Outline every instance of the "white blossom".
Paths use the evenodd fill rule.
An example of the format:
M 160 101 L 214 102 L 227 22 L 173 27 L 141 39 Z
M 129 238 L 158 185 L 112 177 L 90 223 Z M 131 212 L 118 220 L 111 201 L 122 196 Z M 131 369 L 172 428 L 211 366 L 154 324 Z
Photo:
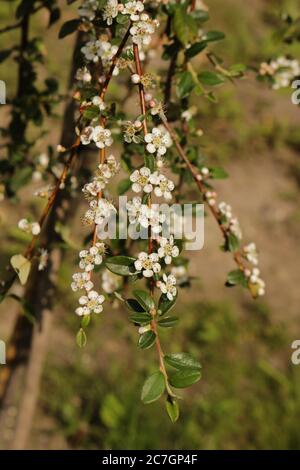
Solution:
M 131 22 L 132 21 L 138 21 L 140 18 L 139 12 L 140 13 L 144 10 L 144 6 L 142 2 L 140 1 L 133 0 L 126 3 L 125 3 L 124 7 L 121 11 L 122 14 L 126 15 L 130 15 Z
M 171 200 L 172 196 L 171 192 L 173 191 L 175 186 L 173 182 L 161 174 L 157 174 L 156 186 L 155 187 L 154 192 L 157 197 L 163 197 L 167 200 Z M 152 176 L 152 181 L 155 181 L 153 177 Z
M 112 25 L 113 21 L 113 20 L 118 14 L 118 1 L 116 0 L 108 0 L 106 4 L 103 9 L 103 19 L 106 20 L 106 21 L 108 25 Z
M 86 295 L 79 298 L 79 302 L 81 306 L 76 309 L 76 314 L 80 316 L 87 315 L 88 315 L 94 312 L 95 313 L 101 313 L 103 310 L 102 303 L 103 303 L 105 299 L 103 295 L 99 295 L 96 291 L 92 290 L 91 290 Z
M 46 268 L 48 261 L 49 256 L 48 253 L 47 249 L 42 248 L 38 251 L 40 251 L 39 258 L 38 271 L 42 271 Z
M 113 141 L 112 137 L 111 136 L 111 131 L 99 125 L 94 128 L 92 138 L 98 148 L 104 148 L 112 145 Z
M 89 145 L 93 139 L 94 128 L 91 126 L 86 126 L 81 133 L 80 138 L 82 144 L 85 145 Z
M 38 222 L 29 222 L 27 219 L 23 218 L 18 223 L 18 228 L 27 233 L 30 233 L 35 236 L 39 235 L 41 228 Z
M 248 271 L 245 273 L 248 278 L 249 278 L 249 282 L 254 286 L 256 287 L 256 291 L 258 296 L 263 296 L 265 293 L 265 288 L 266 284 L 265 283 L 260 277 L 260 270 L 257 268 L 253 268 L 252 271 L 248 272 Z
M 81 51 L 84 55 L 87 61 L 97 62 L 99 61 L 99 57 L 101 54 L 102 49 L 101 46 L 101 42 L 98 40 L 94 40 L 92 41 L 88 41 L 81 49 Z
M 151 41 L 151 36 L 155 31 L 159 24 L 157 20 L 151 19 L 148 14 L 142 13 L 139 20 L 134 23 L 130 30 L 130 34 L 132 35 L 132 39 L 133 43 L 140 45 L 149 45 Z
M 232 218 L 229 223 L 229 231 L 233 234 L 239 239 L 242 239 L 242 233 L 239 222 L 237 218 Z
M 139 192 L 143 191 L 146 193 L 150 193 L 153 189 L 153 187 L 151 183 L 151 177 L 152 175 L 150 169 L 146 167 L 142 167 L 140 170 L 136 170 L 131 174 L 130 179 L 133 184 L 131 189 L 135 192 Z
M 132 224 L 139 223 L 142 227 L 147 228 L 148 228 L 149 224 L 149 208 L 146 204 L 142 204 L 142 201 L 140 197 L 134 197 L 132 200 L 127 202 L 126 205 L 129 221 Z
M 145 142 L 147 143 L 146 147 L 148 152 L 152 154 L 156 152 L 158 157 L 163 155 L 166 153 L 168 146 L 169 148 L 172 144 L 172 140 L 171 142 L 170 134 L 166 131 L 164 131 L 157 127 L 156 127 L 152 129 L 151 133 L 146 134 L 145 137 Z
M 88 272 L 92 271 L 96 265 L 100 265 L 101 264 L 103 259 L 102 256 L 103 255 L 105 251 L 105 247 L 104 243 L 97 243 L 88 250 L 84 250 L 80 251 L 79 256 L 80 258 L 79 267 L 85 271 Z
M 176 279 L 174 275 L 170 274 L 171 275 L 163 274 L 163 282 L 158 280 L 157 285 L 163 294 L 165 294 L 170 301 L 174 301 L 173 300 L 177 293 L 176 283 Z
M 227 219 L 225 220 L 230 220 L 232 217 L 232 209 L 230 205 L 224 202 L 220 202 L 218 206 L 219 210 L 224 217 Z
M 159 257 L 157 253 L 154 253 L 148 254 L 145 252 L 140 252 L 137 259 L 134 264 L 137 271 L 141 271 L 144 277 L 151 277 L 156 273 L 160 272 L 161 268 L 161 266 L 158 261 L 159 261 Z
M 91 21 L 95 18 L 95 12 L 96 12 L 98 8 L 98 4 L 97 0 L 85 0 L 82 5 L 82 6 L 78 8 L 78 12 L 80 16 L 84 17 Z
M 169 239 L 162 237 L 159 240 L 159 244 L 160 246 L 158 250 L 158 254 L 160 258 L 164 258 L 165 263 L 167 264 L 171 264 L 173 258 L 177 257 L 179 254 L 179 248 L 175 245 L 174 244 L 174 237 L 171 235 Z
M 98 106 L 100 111 L 102 111 L 106 109 L 106 106 L 103 100 L 100 96 L 97 95 L 93 97 L 91 101 L 94 106 Z
M 73 281 L 71 285 L 72 290 L 76 292 L 76 291 L 84 289 L 84 290 L 88 291 L 92 289 L 94 285 L 92 281 L 90 280 L 90 276 L 89 272 L 83 271 L 85 272 L 74 273 L 72 277 Z
M 81 81 L 86 83 L 90 83 L 92 78 L 91 74 L 86 66 L 83 67 L 78 69 L 77 68 L 76 75 L 76 80 Z
M 252 264 L 255 265 L 259 264 L 258 263 L 258 255 L 256 245 L 256 244 L 252 242 L 247 245 L 243 247 L 243 251 L 247 260 Z

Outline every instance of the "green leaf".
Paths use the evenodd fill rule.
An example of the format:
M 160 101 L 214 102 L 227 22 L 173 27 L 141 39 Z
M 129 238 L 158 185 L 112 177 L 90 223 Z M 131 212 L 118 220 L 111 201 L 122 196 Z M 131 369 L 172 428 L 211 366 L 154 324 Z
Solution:
M 228 177 L 229 176 L 228 174 L 223 168 L 219 167 L 209 167 L 210 175 L 213 179 L 223 179 Z
M 223 76 L 214 72 L 208 71 L 203 71 L 198 74 L 198 78 L 202 84 L 212 86 L 218 85 L 224 82 L 225 80 Z
M 158 321 L 158 324 L 160 327 L 169 328 L 173 327 L 177 325 L 179 320 L 178 317 L 174 316 L 168 316 Z
M 130 315 L 129 317 L 129 321 L 133 322 L 131 323 L 136 323 L 141 325 L 145 325 L 150 323 L 152 318 L 151 315 L 145 312 L 141 313 L 135 313 Z
M 177 295 L 174 297 L 172 301 L 169 300 L 166 295 L 162 294 L 159 300 L 158 307 L 158 313 L 159 315 L 163 315 L 172 309 L 175 304 L 177 300 Z
M 11 257 L 10 263 L 16 272 L 22 285 L 25 285 L 27 281 L 30 272 L 31 266 L 31 262 L 21 254 L 17 254 Z
M 59 32 L 59 39 L 61 39 L 71 34 L 77 30 L 81 22 L 79 19 L 73 19 L 64 23 L 61 28 Z
M 223 32 L 217 31 L 210 31 L 206 33 L 203 39 L 207 42 L 211 42 L 221 40 L 225 38 L 225 34 Z
M 154 172 L 156 165 L 156 161 L 154 155 L 147 153 L 144 156 L 144 158 L 145 166 L 150 169 L 151 172 Z
M 155 342 L 156 341 L 156 337 L 155 333 L 151 330 L 150 330 L 140 335 L 140 337 L 138 342 L 138 346 L 142 349 L 147 349 L 151 347 Z
M 137 300 L 135 299 L 127 299 L 125 302 L 125 304 L 129 310 L 134 311 L 132 312 L 138 313 L 145 312 L 145 308 L 141 306 Z
M 123 195 L 125 193 L 129 190 L 131 186 L 131 182 L 129 178 L 127 178 L 122 180 L 118 183 L 118 185 L 117 190 L 119 195 Z
M 76 341 L 77 345 L 81 348 L 85 347 L 85 346 L 87 342 L 87 338 L 85 333 L 83 329 L 84 328 L 80 328 L 76 336 Z
M 81 327 L 83 328 L 88 326 L 90 322 L 91 316 L 89 315 L 84 315 L 81 320 Z
M 205 49 L 207 45 L 207 42 L 205 41 L 201 41 L 194 44 L 189 48 L 185 51 L 185 55 L 187 59 L 190 59 L 197 55 Z
M 227 285 L 231 286 L 238 285 L 243 285 L 241 286 L 246 287 L 248 286 L 248 282 L 243 272 L 239 269 L 235 270 L 234 270 L 228 273 L 227 278 L 227 282 L 226 280 Z
M 238 250 L 240 245 L 240 242 L 238 238 L 232 233 L 231 232 L 228 236 L 227 241 L 228 245 L 228 249 L 230 252 L 234 252 Z
M 169 381 L 170 385 L 176 388 L 185 388 L 190 386 L 198 382 L 201 377 L 201 373 L 199 370 L 191 369 L 186 369 L 182 370 L 179 370 L 173 374 L 169 376 Z
M 107 268 L 108 269 L 115 274 L 122 276 L 130 276 L 134 274 L 135 273 L 134 264 L 135 260 L 136 262 L 136 258 L 124 256 L 113 256 L 115 257 L 111 257 L 106 260 L 105 264 Z
M 174 353 L 176 354 L 165 355 L 164 357 L 164 361 L 169 365 L 179 370 L 186 370 L 186 369 L 198 371 L 201 369 L 201 364 L 193 358 L 193 357 L 186 353 Z
M 173 19 L 173 27 L 175 34 L 180 42 L 185 46 L 190 43 L 193 39 L 197 37 L 198 31 L 198 27 L 196 22 L 194 18 L 189 14 L 185 10 L 183 6 L 180 5 L 176 7 L 175 13 Z
M 141 399 L 145 404 L 149 404 L 159 399 L 164 392 L 165 388 L 165 380 L 164 376 L 160 370 L 148 377 L 143 386 L 141 395 Z
M 186 71 L 182 73 L 181 72 L 177 86 L 177 93 L 178 97 L 182 99 L 183 98 L 189 95 L 193 89 L 194 89 L 195 85 L 193 77 L 191 73 L 187 71 Z
M 146 292 L 142 290 L 134 290 L 133 293 L 135 297 L 141 306 L 147 311 L 149 311 L 155 308 L 155 304 L 153 298 Z
M 168 396 L 166 403 L 166 410 L 170 419 L 172 423 L 174 423 L 178 420 L 179 416 L 179 409 L 178 402 L 172 397 Z

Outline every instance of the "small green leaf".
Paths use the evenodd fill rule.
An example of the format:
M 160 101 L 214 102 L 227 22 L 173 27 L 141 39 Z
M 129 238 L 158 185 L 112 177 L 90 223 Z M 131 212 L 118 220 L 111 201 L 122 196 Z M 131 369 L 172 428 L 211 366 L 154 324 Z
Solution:
M 239 249 L 240 243 L 239 239 L 232 233 L 231 232 L 228 236 L 227 241 L 228 246 L 228 250 L 231 252 L 235 252 Z
M 105 264 L 107 268 L 108 269 L 115 274 L 123 276 L 130 276 L 134 274 L 135 273 L 134 264 L 135 260 L 136 262 L 136 258 L 124 256 L 115 256 L 107 259 Z
M 158 324 L 160 327 L 169 328 L 173 327 L 177 325 L 179 320 L 178 317 L 174 316 L 168 316 L 158 321 Z
M 159 300 L 158 309 L 158 313 L 159 315 L 163 315 L 171 310 L 175 304 L 177 299 L 177 296 L 175 296 L 171 302 L 169 299 L 165 296 L 167 295 L 162 294 Z
M 129 310 L 134 311 L 132 312 L 138 313 L 145 312 L 145 308 L 141 306 L 137 300 L 135 299 L 127 299 L 125 302 L 125 304 Z
M 135 313 L 130 315 L 129 317 L 129 321 L 133 322 L 131 323 L 136 323 L 141 325 L 145 325 L 150 323 L 152 318 L 150 314 L 148 314 L 145 312 L 141 313 Z
M 187 96 L 191 93 L 195 86 L 194 80 L 192 75 L 190 72 L 186 71 L 182 73 L 181 73 L 179 77 L 179 80 L 177 86 L 177 93 L 178 97 L 182 99 L 183 98 Z
M 198 382 L 201 377 L 201 373 L 199 370 L 191 369 L 182 369 L 184 370 L 179 370 L 177 371 L 169 377 L 169 382 L 173 387 L 178 388 L 185 388 L 190 386 L 197 382 Z
M 81 22 L 79 19 L 73 19 L 64 23 L 61 28 L 59 32 L 59 39 L 61 39 L 71 34 L 77 30 Z
M 140 337 L 138 342 L 138 346 L 142 349 L 147 349 L 151 347 L 155 342 L 156 341 L 156 337 L 155 333 L 151 330 L 150 330 L 140 335 Z
M 145 166 L 150 169 L 151 172 L 154 172 L 156 165 L 156 160 L 154 156 L 152 154 L 146 153 L 144 156 L 144 158 Z
M 118 183 L 118 185 L 117 190 L 119 195 L 123 195 L 125 193 L 129 190 L 131 186 L 131 182 L 129 178 L 127 178 L 122 180 Z
M 173 28 L 176 35 L 179 41 L 185 46 L 190 43 L 193 39 L 197 37 L 198 31 L 198 27 L 196 22 L 194 18 L 188 13 L 186 11 L 184 7 L 179 4 L 176 8 L 175 13 L 173 19 Z
M 190 59 L 193 57 L 197 55 L 205 49 L 207 45 L 206 41 L 201 41 L 194 44 L 189 48 L 185 51 L 185 54 L 186 58 Z
M 89 315 L 84 315 L 81 320 L 81 327 L 83 328 L 88 326 L 90 322 L 91 316 Z
M 227 282 L 226 280 L 227 285 L 233 286 L 234 285 L 243 285 L 241 286 L 246 287 L 248 286 L 248 282 L 242 270 L 238 269 L 236 270 L 234 270 L 228 273 L 227 278 Z
M 31 262 L 21 254 L 13 255 L 10 261 L 12 266 L 16 272 L 22 285 L 25 285 L 27 281 L 30 272 L 31 266 Z
M 224 82 L 225 80 L 223 76 L 214 72 L 208 71 L 203 71 L 198 74 L 198 78 L 202 84 L 203 83 L 204 85 L 213 86 L 218 85 Z
M 173 397 L 169 396 L 168 397 L 166 403 L 166 410 L 170 419 L 172 423 L 174 423 L 178 420 L 179 416 L 179 408 L 178 403 Z
M 213 179 L 223 179 L 228 177 L 228 174 L 223 168 L 219 167 L 209 167 L 210 175 Z
M 159 399 L 164 392 L 165 388 L 165 380 L 164 376 L 160 370 L 148 377 L 143 386 L 141 395 L 141 399 L 145 404 L 149 404 Z
M 207 42 L 211 42 L 221 40 L 225 38 L 225 34 L 223 32 L 217 31 L 210 31 L 206 33 L 203 39 Z
M 142 290 L 134 290 L 133 293 L 135 297 L 141 306 L 147 311 L 149 311 L 155 308 L 155 304 L 153 298 L 146 292 Z
M 85 346 L 87 342 L 87 338 L 85 333 L 83 329 L 84 328 L 80 328 L 76 336 L 76 341 L 78 346 L 81 348 L 85 347 Z
M 174 353 L 176 354 L 165 355 L 164 357 L 164 361 L 169 365 L 179 370 L 186 369 L 199 371 L 201 368 L 201 364 L 193 358 L 193 357 L 186 353 Z

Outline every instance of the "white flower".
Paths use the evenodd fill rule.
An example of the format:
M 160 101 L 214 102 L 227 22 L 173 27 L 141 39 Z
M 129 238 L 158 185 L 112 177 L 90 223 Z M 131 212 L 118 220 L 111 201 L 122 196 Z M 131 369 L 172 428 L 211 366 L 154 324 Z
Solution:
M 142 271 L 143 276 L 146 277 L 151 277 L 155 274 L 153 273 L 157 273 L 161 270 L 161 266 L 158 261 L 159 261 L 159 257 L 157 253 L 152 253 L 149 255 L 145 252 L 140 252 L 137 259 L 134 264 L 137 271 Z
M 91 82 L 92 77 L 91 74 L 86 66 L 83 67 L 78 69 L 76 73 L 76 80 L 81 81 L 87 83 Z
M 164 155 L 166 152 L 168 147 L 172 146 L 172 142 L 169 134 L 167 131 L 163 131 L 159 128 L 156 127 L 152 129 L 151 133 L 146 134 L 145 137 L 145 142 L 147 143 L 146 147 L 148 152 L 152 154 L 156 152 L 158 157 Z
M 105 181 L 103 181 L 99 180 L 95 178 L 89 183 L 85 184 L 83 188 L 82 189 L 83 192 L 87 198 L 94 197 L 96 197 L 105 186 L 106 185 Z
M 48 168 L 47 167 L 49 163 L 49 156 L 47 154 L 43 153 L 38 156 L 38 161 L 40 165 L 44 168 Z
M 111 131 L 99 125 L 94 128 L 93 135 L 92 137 L 98 148 L 104 148 L 112 145 L 113 141 L 112 137 L 111 136 Z
M 232 218 L 229 223 L 229 231 L 233 234 L 239 239 L 242 239 L 242 233 L 239 222 L 237 218 Z
M 41 228 L 38 222 L 34 222 L 30 223 L 27 219 L 23 218 L 18 223 L 18 228 L 27 233 L 30 233 L 35 236 L 39 235 Z
M 90 61 L 95 62 L 95 63 L 99 61 L 99 57 L 101 53 L 102 48 L 101 47 L 101 43 L 98 39 L 94 41 L 90 41 L 86 43 L 86 45 L 81 48 L 81 52 L 85 55 L 86 60 Z
M 167 200 L 171 199 L 172 198 L 172 194 L 171 193 L 174 189 L 175 186 L 173 182 L 160 173 L 158 176 L 157 174 L 156 186 L 154 190 L 155 195 L 158 197 L 162 197 L 162 196 Z
M 98 8 L 98 4 L 97 0 L 85 0 L 80 8 L 78 8 L 78 12 L 80 16 L 84 17 L 91 21 L 95 18 L 95 13 Z
M 110 42 L 101 40 L 100 42 L 99 40 L 99 45 L 98 56 L 101 57 L 102 63 L 104 67 L 110 67 L 113 58 L 117 52 L 118 50 L 118 46 L 114 45 L 113 46 Z M 118 67 L 116 66 L 114 70 L 113 75 L 118 75 L 119 71 Z
M 245 246 L 243 248 L 244 253 L 247 260 L 254 265 L 257 265 L 258 263 L 258 256 L 257 249 L 255 243 L 252 242 Z
M 151 176 L 151 172 L 149 168 L 145 167 L 144 167 L 139 170 L 136 170 L 131 174 L 130 179 L 133 182 L 132 189 L 134 192 L 138 192 L 143 191 L 146 193 L 150 193 L 153 189 L 153 187 L 150 181 Z
M 40 250 L 39 263 L 38 267 L 38 271 L 42 271 L 46 268 L 48 261 L 49 256 L 48 255 L 48 251 L 45 249 L 41 248 Z
M 217 195 L 215 191 L 208 191 L 205 193 L 205 197 L 207 202 L 210 206 L 214 206 L 216 203 L 216 199 Z
M 83 296 L 79 298 L 79 302 L 81 306 L 76 309 L 76 314 L 80 316 L 84 315 L 88 315 L 92 313 L 92 312 L 97 313 L 101 313 L 103 310 L 102 303 L 103 303 L 105 299 L 103 295 L 100 295 L 95 291 L 92 290 L 88 292 L 86 296 Z
M 174 238 L 171 234 L 170 239 L 169 239 L 162 237 L 159 241 L 160 246 L 158 250 L 158 254 L 160 258 L 164 258 L 165 263 L 167 264 L 171 264 L 172 260 L 172 258 L 177 257 L 179 254 L 179 248 L 175 245 L 174 244 Z
M 96 95 L 96 96 L 93 97 L 91 101 L 94 106 L 98 106 L 101 112 L 102 111 L 106 109 L 106 106 L 101 97 Z
M 84 289 L 87 291 L 91 290 L 94 286 L 92 281 L 90 279 L 90 274 L 87 272 L 79 272 L 81 273 L 77 273 L 73 274 L 72 279 L 73 277 L 73 282 L 71 283 L 71 287 L 73 291 L 81 290 Z
M 110 218 L 112 214 L 116 212 L 116 208 L 107 200 L 103 198 L 102 198 L 98 200 L 100 201 L 96 201 L 94 222 L 98 225 L 102 225 L 105 222 Z
M 219 210 L 224 217 L 227 219 L 225 220 L 230 220 L 232 217 L 232 209 L 230 205 L 224 202 L 220 202 L 218 206 Z
M 101 264 L 103 259 L 102 256 L 103 255 L 105 251 L 105 247 L 104 243 L 97 243 L 88 250 L 84 250 L 80 251 L 79 256 L 81 259 L 79 263 L 79 267 L 87 272 L 89 272 L 93 270 L 95 266 L 95 265 L 99 265 Z
M 152 204 L 148 211 L 148 218 L 149 224 L 151 227 L 153 234 L 157 234 L 161 232 L 162 228 L 161 224 L 166 220 L 166 215 L 160 212 L 159 209 L 158 205 L 154 204 Z
M 245 275 L 249 278 L 249 282 L 254 286 L 256 287 L 256 292 L 258 296 L 263 296 L 265 293 L 265 287 L 266 285 L 264 281 L 259 277 L 260 273 L 260 270 L 257 268 L 253 268 L 252 271 L 249 271 L 245 272 Z
M 109 155 L 106 160 L 106 163 L 100 164 L 99 164 L 97 172 L 97 176 L 99 176 L 105 179 L 106 180 L 108 180 L 116 174 L 117 174 L 120 168 L 120 164 L 119 164 L 114 156 L 115 155 Z
M 84 145 L 86 145 L 90 144 L 93 138 L 94 128 L 91 126 L 86 126 L 88 127 L 84 128 L 80 136 L 81 143 Z
M 102 274 L 102 287 L 105 292 L 109 294 L 113 293 L 119 288 L 120 284 L 120 280 L 119 276 L 116 275 L 106 269 Z
M 170 274 L 170 275 L 163 274 L 163 281 L 165 282 L 159 281 L 157 282 L 157 286 L 159 287 L 162 293 L 166 295 L 169 300 L 172 301 L 176 295 L 177 293 L 176 283 L 176 279 L 174 275 Z
M 140 45 L 149 45 L 151 41 L 151 36 L 155 31 L 159 24 L 157 20 L 151 19 L 148 14 L 142 13 L 139 20 L 133 24 L 133 25 L 130 29 L 130 34 L 132 35 L 132 39 L 133 43 Z
M 126 15 L 130 15 L 131 22 L 132 21 L 138 21 L 140 18 L 139 12 L 140 13 L 144 10 L 144 6 L 142 2 L 140 1 L 133 0 L 126 3 L 125 3 L 124 7 L 121 12 L 121 13 Z
M 103 19 L 106 20 L 107 24 L 110 25 L 112 24 L 113 20 L 118 14 L 118 1 L 116 0 L 108 0 L 107 4 L 104 6 L 103 11 Z
M 149 208 L 146 204 L 142 204 L 142 201 L 140 197 L 135 197 L 131 200 L 133 201 L 129 201 L 126 203 L 126 207 L 128 214 L 129 222 L 132 224 L 139 223 L 142 227 L 147 228 L 148 228 L 149 224 Z

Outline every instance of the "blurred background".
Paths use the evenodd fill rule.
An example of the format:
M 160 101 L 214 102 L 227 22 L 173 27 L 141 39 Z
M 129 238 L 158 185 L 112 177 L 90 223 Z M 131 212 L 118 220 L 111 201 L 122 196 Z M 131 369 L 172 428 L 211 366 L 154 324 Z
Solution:
M 242 225 L 245 239 L 256 242 L 260 252 L 261 273 L 267 284 L 267 292 L 264 299 L 253 301 L 248 292 L 238 288 L 229 289 L 224 286 L 227 272 L 234 268 L 230 254 L 223 254 L 219 248 L 223 241 L 214 220 L 207 216 L 205 223 L 205 244 L 202 251 L 186 255 L 191 258 L 191 275 L 195 278 L 190 289 L 181 291 L 175 312 L 180 318 L 180 326 L 173 331 L 163 331 L 162 340 L 168 351 L 188 351 L 201 361 L 203 369 L 203 379 L 183 394 L 180 420 L 174 425 L 170 423 L 160 401 L 146 406 L 140 402 L 140 390 L 145 378 L 155 365 L 155 351 L 136 351 L 136 330 L 128 323 L 125 311 L 112 306 L 91 324 L 87 347 L 80 351 L 74 341 L 79 319 L 74 314 L 76 300 L 69 286 L 77 256 L 76 250 L 68 250 L 59 270 L 51 330 L 47 343 L 47 351 L 35 413 L 26 447 L 38 449 L 300 449 L 299 417 L 300 413 L 300 367 L 291 363 L 291 343 L 300 337 L 299 241 L 300 229 L 300 109 L 291 103 L 291 89 L 275 91 L 256 80 L 256 73 L 249 71 L 245 78 L 234 84 L 227 84 L 217 91 L 218 104 L 201 101 L 199 126 L 204 132 L 201 143 L 210 159 L 226 168 L 231 177 L 217 184 L 221 199 L 231 204 Z M 247 2 L 240 0 L 207 0 L 211 18 L 210 27 L 226 32 L 226 39 L 214 49 L 229 63 L 242 63 L 258 67 L 260 63 L 274 57 L 287 54 L 300 59 L 300 44 L 287 45 L 276 38 L 277 18 L 281 10 L 299 15 L 299 1 L 254 0 Z M 58 31 L 63 21 L 75 17 L 71 7 L 61 0 L 62 19 L 45 33 L 46 13 L 36 15 L 33 26 L 35 34 L 44 36 L 47 73 L 59 79 L 61 94 L 66 93 L 74 39 L 74 34 L 59 42 Z M 3 200 L 0 210 L 1 264 L 25 245 L 15 227 L 29 205 L 33 213 L 39 214 L 42 206 L 31 199 L 32 187 L 25 189 L 17 203 Z M 17 409 L 22 390 L 17 376 L 11 386 L 12 393 L 3 406 L 0 436 L 0 448 L 7 448 L 15 433 Z M 0 307 L 0 338 L 7 341 L 10 336 L 19 308 L 13 299 L 8 299 Z M 43 143 L 56 145 L 60 138 L 62 103 L 56 110 L 57 115 L 43 124 L 50 130 Z M 14 62 L 0 64 L 0 79 L 6 81 L 8 96 L 13 95 L 16 85 L 16 71 Z M 1 27 L 12 22 L 16 2 L 0 1 Z M 0 50 L 9 47 L 18 33 L 12 32 L 0 37 Z M 71 226 L 74 237 L 80 228 L 78 211 Z M 5 126 L 9 117 L 0 107 L 1 126 Z

